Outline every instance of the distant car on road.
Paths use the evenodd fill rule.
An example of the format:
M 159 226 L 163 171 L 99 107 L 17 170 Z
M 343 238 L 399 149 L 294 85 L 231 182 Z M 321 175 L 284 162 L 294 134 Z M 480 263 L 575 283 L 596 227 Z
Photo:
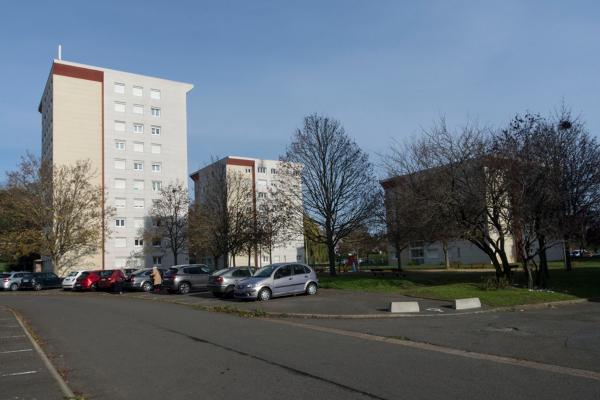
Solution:
M 94 291 L 97 290 L 97 283 L 100 279 L 100 271 L 83 271 L 76 279 L 72 290 L 90 290 Z
M 8 290 L 15 291 L 19 289 L 23 276 L 29 273 L 25 271 L 16 271 L 12 272 L 0 273 L 0 287 L 4 290 Z
M 44 289 L 53 288 L 61 288 L 62 279 L 58 277 L 55 273 L 49 272 L 39 272 L 35 273 L 31 273 L 25 274 L 22 279 L 20 289 L 33 289 L 37 291 Z
M 154 288 L 153 281 L 150 275 L 152 272 L 152 268 L 144 268 L 146 269 L 141 269 L 134 272 L 125 280 L 124 284 L 124 288 L 128 290 L 141 290 L 145 292 L 151 292 Z M 159 269 L 160 275 L 164 275 L 165 269 Z
M 98 290 L 105 290 L 109 291 L 122 289 L 124 282 L 126 278 L 124 273 L 119 269 L 112 269 L 110 270 L 103 270 L 99 272 L 100 278 L 97 283 Z
M 237 268 L 228 268 L 219 270 L 213 273 L 209 278 L 207 288 L 212 292 L 215 297 L 233 297 L 233 295 L 235 284 L 244 279 L 252 276 L 256 269 L 252 267 L 239 267 Z
M 315 272 L 309 267 L 303 264 L 297 263 L 279 263 L 266 266 L 256 271 L 254 275 L 237 283 L 234 290 L 234 297 L 240 299 L 250 299 L 262 301 L 266 301 L 274 297 L 294 294 L 305 293 L 308 295 L 313 295 L 317 293 L 318 285 L 318 279 Z
M 169 268 L 163 276 L 162 286 L 169 292 L 174 293 L 186 294 L 193 290 L 206 289 L 209 275 L 214 271 L 214 269 L 202 264 L 191 264 L 187 265 L 177 265 Z
M 69 290 L 73 289 L 77 279 L 83 273 L 88 271 L 71 271 L 62 281 L 62 286 L 63 290 Z

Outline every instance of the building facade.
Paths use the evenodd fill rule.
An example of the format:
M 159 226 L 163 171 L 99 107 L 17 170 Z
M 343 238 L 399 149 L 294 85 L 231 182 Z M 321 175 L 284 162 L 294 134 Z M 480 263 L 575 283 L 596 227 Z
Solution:
M 154 247 L 144 246 L 141 231 L 150 222 L 148 215 L 153 199 L 157 198 L 161 187 L 177 181 L 187 186 L 187 94 L 194 86 L 190 84 L 59 60 L 54 60 L 39 107 L 42 118 L 42 158 L 56 165 L 73 163 L 79 160 L 89 160 L 97 174 L 94 184 L 103 187 L 105 206 L 114 207 L 115 216 L 109 223 L 109 232 L 105 232 L 102 250 L 95 256 L 81 263 L 81 269 L 104 269 L 137 266 L 169 265 L 171 256 L 163 244 Z
M 276 160 L 264 160 L 252 158 L 228 156 L 209 165 L 197 171 L 190 175 L 194 183 L 195 203 L 202 208 L 204 195 L 212 190 L 208 185 L 227 184 L 221 180 L 209 179 L 212 173 L 214 176 L 215 169 L 225 168 L 225 174 L 236 174 L 244 179 L 248 179 L 250 189 L 248 194 L 251 198 L 248 203 L 252 208 L 254 215 L 260 208 L 261 202 L 269 201 L 269 191 L 277 182 L 279 177 L 278 173 L 280 166 L 280 162 Z M 250 265 L 260 267 L 271 263 L 286 262 L 304 262 L 304 238 L 302 234 L 293 234 L 283 242 L 272 247 L 270 254 L 267 249 L 258 247 L 248 256 L 247 251 L 245 254 L 227 255 L 227 265 Z M 214 261 L 211 254 L 202 255 L 202 259 L 197 261 L 211 265 Z M 291 225 L 302 226 L 302 221 L 290 221 Z M 224 260 L 219 260 L 219 266 L 225 265 Z

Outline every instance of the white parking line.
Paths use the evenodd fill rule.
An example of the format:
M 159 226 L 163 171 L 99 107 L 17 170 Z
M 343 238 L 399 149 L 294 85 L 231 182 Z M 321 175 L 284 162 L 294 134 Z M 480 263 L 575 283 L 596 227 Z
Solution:
M 6 339 L 19 338 L 23 338 L 27 336 L 24 335 L 14 335 L 10 336 L 0 336 L 0 339 Z
M 3 325 L 5 326 L 0 326 L 0 328 L 16 328 L 20 326 L 18 325 Z
M 13 353 L 24 352 L 33 351 L 33 349 L 29 348 L 31 349 L 22 349 L 18 350 L 4 351 L 0 352 L 0 354 L 8 354 Z
M 6 377 L 23 375 L 34 374 L 38 372 L 39 371 L 23 371 L 25 372 L 9 373 L 0 375 L 0 377 Z

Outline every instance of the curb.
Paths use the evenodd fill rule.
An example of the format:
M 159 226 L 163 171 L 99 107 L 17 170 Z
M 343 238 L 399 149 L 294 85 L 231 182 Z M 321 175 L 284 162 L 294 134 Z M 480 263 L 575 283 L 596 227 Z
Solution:
M 11 308 L 7 307 L 13 314 L 29 339 L 31 341 L 32 345 L 38 354 L 49 371 L 52 377 L 55 379 L 64 395 L 67 398 L 75 398 L 76 396 L 56 369 L 41 347 L 37 342 L 27 326 L 22 319 L 18 312 Z

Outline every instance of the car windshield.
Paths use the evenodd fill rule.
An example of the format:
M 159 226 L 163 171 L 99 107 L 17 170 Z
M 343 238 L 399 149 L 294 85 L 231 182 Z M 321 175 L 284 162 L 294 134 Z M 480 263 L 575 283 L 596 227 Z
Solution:
M 261 268 L 258 270 L 256 272 L 253 276 L 254 277 L 263 278 L 270 277 L 276 267 L 274 266 L 268 266 Z
M 66 276 L 69 277 L 73 277 L 77 275 L 78 273 L 78 271 L 72 271 Z
M 149 272 L 149 270 L 137 270 L 135 271 L 130 275 L 135 276 L 143 275 Z

